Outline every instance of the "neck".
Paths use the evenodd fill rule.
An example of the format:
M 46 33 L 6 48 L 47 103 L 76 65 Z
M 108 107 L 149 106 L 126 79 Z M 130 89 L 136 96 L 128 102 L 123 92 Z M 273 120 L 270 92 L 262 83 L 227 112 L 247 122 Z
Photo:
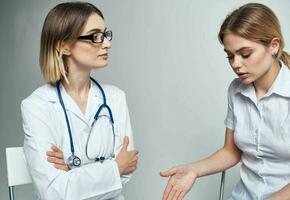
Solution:
M 68 82 L 67 82 L 64 80 L 62 80 L 62 83 L 65 89 L 68 93 L 80 96 L 85 93 L 85 94 L 89 91 L 90 85 L 90 71 L 79 71 L 73 70 L 71 69 L 68 74 L 67 76 Z
M 256 94 L 258 99 L 262 96 L 267 93 L 267 92 L 270 88 L 275 80 L 278 74 L 280 69 L 280 65 L 278 61 L 276 61 L 272 64 L 274 65 L 263 75 L 253 83 L 255 88 Z

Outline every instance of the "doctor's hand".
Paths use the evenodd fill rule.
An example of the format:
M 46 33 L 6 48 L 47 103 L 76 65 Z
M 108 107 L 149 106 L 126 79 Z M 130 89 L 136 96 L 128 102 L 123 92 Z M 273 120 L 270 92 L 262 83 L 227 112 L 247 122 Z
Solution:
M 138 151 L 136 150 L 128 151 L 127 149 L 129 144 L 129 140 L 128 136 L 125 136 L 123 140 L 123 145 L 116 159 L 116 161 L 118 165 L 120 175 L 125 175 L 131 173 L 135 171 L 137 167 L 138 157 Z
M 63 153 L 59 148 L 54 145 L 52 145 L 51 150 L 53 151 L 47 151 L 46 156 L 47 154 L 47 161 L 53 164 L 56 169 L 59 169 L 65 171 L 69 171 L 69 169 L 67 165 L 65 164 L 64 159 Z
M 188 165 L 181 165 L 176 167 L 170 168 L 172 169 L 165 171 L 159 173 L 163 177 L 170 177 L 167 184 L 166 188 L 165 188 L 162 200 L 182 200 L 186 194 L 190 191 L 197 177 L 197 175 L 192 168 L 190 164 L 186 164 Z

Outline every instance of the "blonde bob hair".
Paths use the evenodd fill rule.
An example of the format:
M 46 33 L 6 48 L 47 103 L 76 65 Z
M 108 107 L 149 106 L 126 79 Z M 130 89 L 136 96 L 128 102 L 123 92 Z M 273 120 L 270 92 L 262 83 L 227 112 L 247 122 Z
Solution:
M 285 45 L 279 21 L 274 12 L 268 7 L 262 4 L 254 3 L 248 3 L 235 10 L 228 15 L 221 25 L 220 30 L 218 35 L 219 41 L 223 44 L 225 35 L 231 33 L 235 34 L 242 37 L 261 44 L 265 46 L 269 46 L 274 37 L 280 39 L 280 46 L 278 52 L 274 55 L 277 60 L 282 60 L 282 62 L 290 68 L 290 57 L 288 53 L 283 50 Z
M 45 80 L 49 82 L 54 84 L 59 80 L 63 79 L 67 80 L 67 71 L 66 66 L 64 66 L 62 51 L 60 48 L 61 43 L 78 37 L 82 31 L 87 20 L 91 14 L 96 13 L 104 19 L 102 12 L 92 4 L 85 2 L 68 2 L 59 4 L 52 9 L 50 11 L 46 17 L 43 26 L 41 35 L 40 56 L 39 60 L 42 74 Z

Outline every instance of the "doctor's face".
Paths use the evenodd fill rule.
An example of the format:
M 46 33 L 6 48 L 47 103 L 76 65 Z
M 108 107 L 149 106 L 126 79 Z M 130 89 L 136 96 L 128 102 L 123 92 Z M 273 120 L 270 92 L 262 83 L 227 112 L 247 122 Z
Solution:
M 263 45 L 244 38 L 234 34 L 229 33 L 224 36 L 224 50 L 227 54 L 227 57 L 231 66 L 233 70 L 239 77 L 243 83 L 247 84 L 252 83 L 258 80 L 263 77 L 270 72 L 271 67 L 275 65 L 274 64 L 275 60 L 272 55 L 273 51 L 272 47 L 267 47 Z
M 110 41 L 105 37 L 101 34 L 107 31 L 106 29 L 104 21 L 97 13 L 93 13 L 88 19 L 81 34 L 80 35 L 82 38 L 77 39 L 69 45 L 69 54 L 67 57 L 68 65 L 72 64 L 76 66 L 83 67 L 89 70 L 93 68 L 103 67 L 108 64 L 108 51 L 111 46 Z M 99 38 L 103 37 L 103 41 Z

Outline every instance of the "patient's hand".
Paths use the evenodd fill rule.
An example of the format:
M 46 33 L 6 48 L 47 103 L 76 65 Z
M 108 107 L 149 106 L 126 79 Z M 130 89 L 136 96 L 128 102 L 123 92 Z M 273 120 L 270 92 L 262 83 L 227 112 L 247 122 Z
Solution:
M 186 164 L 188 165 L 182 165 L 174 167 L 169 170 L 161 172 L 160 175 L 163 177 L 170 177 L 167 184 L 166 188 L 165 188 L 162 200 L 182 200 L 186 194 L 190 191 L 197 177 L 197 175 L 193 169 L 192 168 L 190 164 Z
M 63 153 L 59 148 L 54 145 L 51 147 L 51 151 L 47 151 L 46 156 L 47 154 L 47 161 L 53 164 L 56 169 L 59 169 L 65 171 L 69 171 L 69 169 L 67 165 L 65 164 L 64 159 Z

